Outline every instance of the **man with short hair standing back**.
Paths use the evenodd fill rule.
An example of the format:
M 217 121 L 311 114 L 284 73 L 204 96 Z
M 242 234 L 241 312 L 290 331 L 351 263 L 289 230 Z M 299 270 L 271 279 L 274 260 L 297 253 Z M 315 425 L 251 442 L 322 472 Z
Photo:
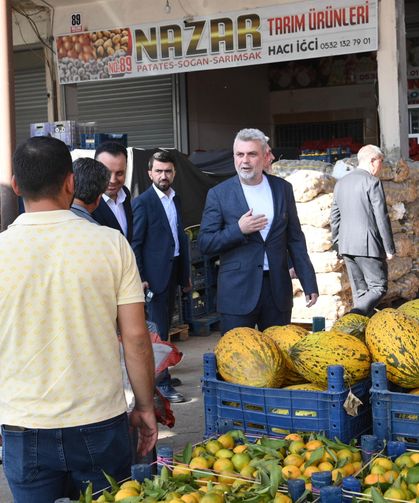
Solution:
M 144 318 L 142 285 L 133 253 L 126 239 L 117 231 L 92 224 L 68 211 L 74 195 L 74 180 L 70 153 L 64 143 L 54 138 L 34 137 L 20 145 L 14 155 L 13 190 L 24 199 L 26 211 L 0 237 L 0 422 L 2 426 L 4 470 L 16 503 L 51 503 L 63 495 L 75 499 L 90 480 L 97 491 L 107 485 L 102 470 L 120 480 L 130 475 L 131 453 L 129 438 L 129 427 L 120 366 L 119 343 L 116 334 L 118 324 L 122 338 L 127 369 L 135 397 L 135 407 L 130 416 L 131 425 L 139 428 L 141 440 L 137 449 L 142 455 L 151 450 L 158 436 L 153 404 L 154 368 L 152 349 Z
M 74 181 L 75 185 L 74 201 L 71 206 L 72 212 L 81 217 L 95 224 L 99 225 L 97 221 L 92 218 L 91 213 L 98 207 L 102 195 L 107 189 L 111 174 L 104 164 L 94 159 L 88 158 L 79 158 L 73 162 Z
M 111 177 L 107 189 L 103 195 L 98 207 L 92 214 L 93 218 L 101 225 L 111 227 L 120 231 L 127 239 L 131 243 L 132 239 L 133 221 L 131 205 L 131 195 L 129 190 L 125 185 L 127 166 L 127 150 L 125 146 L 115 141 L 109 141 L 101 144 L 96 150 L 95 155 L 95 159 L 101 162 L 107 167 L 111 174 Z

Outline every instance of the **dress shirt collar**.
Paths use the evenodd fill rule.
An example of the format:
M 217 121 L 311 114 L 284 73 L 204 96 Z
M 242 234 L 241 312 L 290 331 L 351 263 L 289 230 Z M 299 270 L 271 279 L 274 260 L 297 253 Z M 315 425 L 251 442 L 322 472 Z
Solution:
M 111 200 L 115 205 L 122 204 L 125 200 L 127 196 L 124 190 L 122 188 L 118 191 L 117 196 L 116 201 L 115 201 L 104 193 L 102 196 L 106 203 L 109 204 Z
M 171 186 L 169 189 L 169 193 L 167 194 L 158 189 L 153 183 L 152 186 L 155 191 L 161 200 L 162 199 L 166 196 L 169 200 L 173 200 L 174 196 L 175 196 L 175 192 Z

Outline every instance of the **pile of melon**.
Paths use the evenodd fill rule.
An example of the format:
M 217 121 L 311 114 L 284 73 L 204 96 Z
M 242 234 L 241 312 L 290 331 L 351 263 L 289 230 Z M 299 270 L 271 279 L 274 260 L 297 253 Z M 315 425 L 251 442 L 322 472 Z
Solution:
M 230 330 L 219 341 L 215 349 L 218 372 L 225 381 L 237 384 L 258 387 L 270 387 L 309 390 L 327 390 L 327 366 L 332 365 L 340 365 L 344 367 L 345 382 L 349 386 L 369 377 L 371 362 L 381 362 L 386 364 L 387 376 L 390 381 L 405 388 L 411 389 L 413 393 L 419 393 L 419 355 L 419 299 L 404 304 L 397 309 L 383 309 L 369 318 L 355 314 L 348 314 L 336 322 L 330 330 L 312 333 L 296 325 L 277 326 L 271 327 L 262 332 L 253 329 L 241 327 Z

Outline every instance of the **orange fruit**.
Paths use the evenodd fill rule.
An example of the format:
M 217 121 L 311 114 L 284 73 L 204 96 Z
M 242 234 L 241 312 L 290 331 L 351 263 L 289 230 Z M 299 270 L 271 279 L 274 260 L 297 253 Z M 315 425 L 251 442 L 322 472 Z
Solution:
M 250 463 L 251 459 L 248 453 L 237 453 L 236 455 L 235 453 L 231 459 L 231 461 L 234 467 L 235 471 L 240 472 L 244 467 Z
M 304 460 L 302 456 L 297 454 L 289 454 L 283 461 L 283 465 L 285 466 L 290 465 L 294 465 L 298 467 L 299 467 L 303 464 Z
M 121 489 L 115 494 L 115 501 L 119 501 L 125 498 L 127 498 L 131 496 L 138 496 L 139 492 L 134 488 L 128 487 L 127 488 Z
M 349 449 L 342 449 L 338 451 L 337 451 L 336 455 L 339 460 L 347 460 L 348 462 L 352 462 L 353 458 L 352 453 Z
M 229 449 L 233 449 L 235 445 L 235 442 L 231 434 L 226 433 L 218 437 L 218 441 L 222 446 L 223 447 Z
M 191 475 L 191 471 L 188 465 L 178 464 L 176 465 L 175 465 L 172 471 L 172 477 L 177 478 L 175 477 L 185 476 L 189 476 Z
M 303 439 L 300 435 L 295 433 L 292 433 L 285 436 L 285 440 L 292 441 L 303 441 Z
M 323 442 L 319 440 L 309 440 L 305 445 L 305 449 L 308 451 L 313 451 L 317 449 L 318 448 L 323 447 Z
M 233 463 L 230 459 L 226 458 L 218 458 L 214 463 L 212 467 L 213 470 L 219 473 L 223 471 L 230 471 L 230 472 L 234 471 L 234 467 Z
M 291 465 L 287 465 L 282 468 L 282 474 L 283 476 L 286 480 L 291 479 L 295 479 L 301 476 L 301 472 L 299 468 L 297 466 Z
M 233 452 L 238 454 L 242 453 L 246 451 L 248 447 L 245 445 L 238 445 L 233 448 Z
M 223 447 L 221 443 L 214 439 L 213 440 L 209 440 L 205 445 L 205 449 L 211 454 L 214 454 Z
M 232 458 L 234 454 L 232 450 L 224 448 L 220 448 L 215 454 L 216 457 L 219 458 Z
M 288 451 L 293 454 L 298 454 L 304 449 L 305 445 L 303 441 L 301 440 L 295 440 L 291 442 L 288 448 Z
M 209 465 L 208 460 L 201 456 L 199 456 L 191 459 L 189 466 L 192 469 L 208 469 Z
M 306 477 L 311 477 L 312 474 L 320 471 L 318 467 L 317 466 L 313 466 L 311 465 L 304 470 L 303 475 Z
M 334 467 L 330 462 L 324 461 L 319 464 L 318 467 L 320 471 L 331 471 L 335 468 Z

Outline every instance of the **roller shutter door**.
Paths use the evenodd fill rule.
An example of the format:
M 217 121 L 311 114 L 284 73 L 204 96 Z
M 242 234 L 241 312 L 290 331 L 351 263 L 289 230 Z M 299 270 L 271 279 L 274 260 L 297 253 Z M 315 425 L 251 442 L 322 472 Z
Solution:
M 40 122 L 48 122 L 48 109 L 45 72 L 44 66 L 39 68 L 19 69 L 15 70 L 15 109 L 16 131 L 16 142 L 18 144 L 26 139 L 30 137 L 30 124 Z
M 167 147 L 175 147 L 174 85 L 172 76 L 160 76 L 145 78 L 81 83 L 77 85 L 77 100 L 78 114 L 74 119 L 82 123 L 92 121 L 96 123 L 96 132 L 121 133 L 128 133 L 128 146 L 142 148 Z

